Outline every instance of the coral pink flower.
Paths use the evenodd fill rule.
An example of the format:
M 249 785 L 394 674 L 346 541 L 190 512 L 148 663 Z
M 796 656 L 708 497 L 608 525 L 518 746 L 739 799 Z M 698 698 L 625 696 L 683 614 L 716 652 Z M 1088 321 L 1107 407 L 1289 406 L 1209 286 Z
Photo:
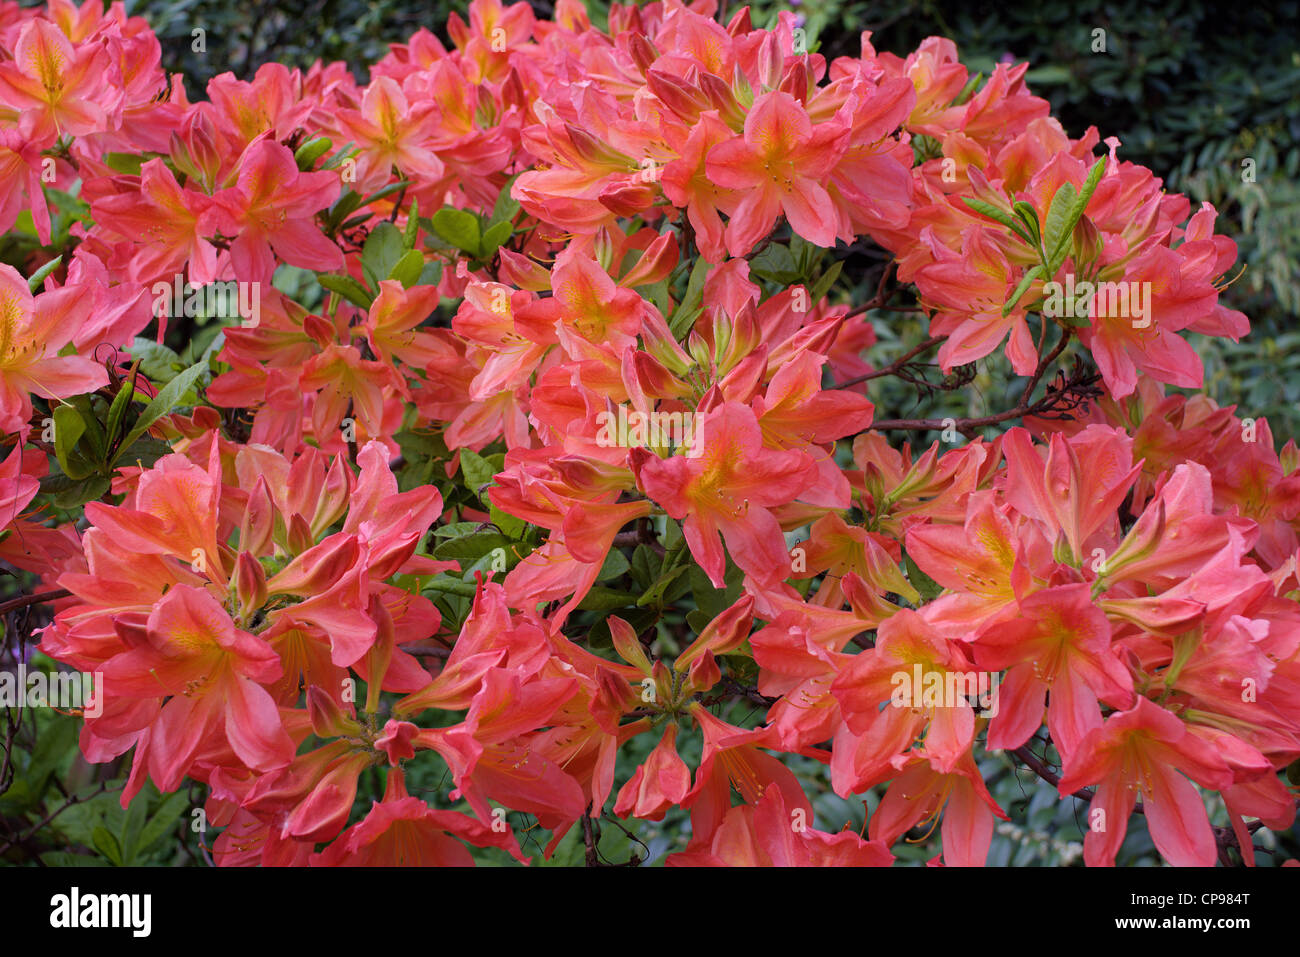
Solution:
M 90 359 L 75 355 L 61 356 L 61 352 L 82 325 L 88 322 L 92 301 L 74 290 L 60 290 L 33 297 L 26 281 L 9 265 L 0 263 L 0 431 L 10 433 L 25 432 L 32 414 L 31 394 L 53 399 L 91 392 L 107 384 L 109 379 L 104 368 Z
M 733 257 L 745 255 L 770 232 L 778 215 L 784 214 L 796 233 L 819 245 L 827 247 L 835 245 L 837 216 L 830 196 L 823 184 L 844 150 L 849 130 L 833 121 L 813 126 L 803 105 L 788 93 L 778 91 L 758 96 L 745 119 L 744 136 L 714 146 L 708 154 L 707 169 L 710 180 L 727 189 L 740 191 L 740 196 L 730 204 L 726 246 Z
M 342 188 L 338 175 L 330 172 L 300 173 L 290 150 L 271 139 L 258 139 L 248 147 L 240 161 L 237 184 L 213 196 L 213 214 L 221 230 L 236 237 L 229 252 L 236 276 L 242 281 L 269 284 L 275 269 L 277 256 L 287 263 L 309 269 L 336 270 L 343 268 L 343 252 L 323 235 L 313 220 L 316 213 L 331 204 Z
M 648 454 L 642 458 L 639 478 L 648 495 L 661 504 L 673 518 L 684 519 L 683 531 L 691 551 L 717 588 L 724 584 L 725 557 L 718 536 L 722 536 L 737 564 L 748 574 L 768 585 L 790 575 L 790 560 L 779 524 L 768 508 L 790 502 L 811 483 L 816 467 L 810 455 L 799 450 L 775 450 L 763 446 L 760 426 L 751 409 L 737 403 L 724 403 L 712 412 L 699 417 L 695 425 L 699 456 L 676 455 L 664 460 Z
M 1098 785 L 1089 809 L 1089 828 L 1084 841 L 1085 861 L 1092 866 L 1111 866 L 1126 833 L 1128 819 L 1140 795 L 1153 841 L 1163 857 L 1176 866 L 1212 867 L 1216 859 L 1215 841 L 1203 802 L 1189 778 L 1206 788 L 1221 789 L 1232 783 L 1232 773 L 1214 748 L 1190 732 L 1183 721 L 1143 696 L 1138 698 L 1135 708 L 1115 714 L 1085 736 L 1078 746 L 1075 759 L 1067 764 L 1058 788 L 1063 796 L 1091 783 Z
M 103 47 L 92 42 L 77 48 L 51 21 L 38 17 L 30 20 L 22 27 L 10 61 L 0 64 L 0 115 L 11 109 L 17 116 L 20 131 L 32 140 L 43 142 L 51 141 L 61 135 L 81 136 L 107 128 L 110 111 L 116 106 L 110 61 Z

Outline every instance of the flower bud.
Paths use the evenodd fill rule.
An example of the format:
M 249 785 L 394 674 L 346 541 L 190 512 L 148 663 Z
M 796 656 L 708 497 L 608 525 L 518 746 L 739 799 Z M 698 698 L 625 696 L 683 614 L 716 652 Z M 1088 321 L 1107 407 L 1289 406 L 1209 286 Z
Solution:
M 697 657 L 708 651 L 718 654 L 727 654 L 735 651 L 747 640 L 753 623 L 754 596 L 746 593 L 742 598 L 715 618 L 688 648 L 678 656 L 673 667 L 678 672 L 684 671 Z
M 311 523 L 311 533 L 313 541 L 344 516 L 348 509 L 348 503 L 354 484 L 353 474 L 347 466 L 344 456 L 335 456 L 325 476 L 325 485 L 318 502 L 317 509 Z
M 629 288 L 657 283 L 668 278 L 678 262 L 679 252 L 676 238 L 670 233 L 663 233 L 651 243 L 635 266 L 619 280 L 621 285 Z
M 631 626 L 625 620 L 613 615 L 608 622 L 615 649 L 622 659 L 649 677 L 652 672 L 652 666 L 643 646 Z
M 295 513 L 289 521 L 286 531 L 286 550 L 292 555 L 300 555 L 312 547 L 314 540 L 310 527 L 302 515 Z
M 497 251 L 500 258 L 500 266 L 498 273 L 502 281 L 521 289 L 533 292 L 548 291 L 551 287 L 550 273 L 542 265 L 519 253 L 514 252 L 503 247 Z
M 357 562 L 361 551 L 358 538 L 354 535 L 334 535 L 317 545 L 305 549 L 267 583 L 268 593 L 297 595 L 306 598 L 322 594 L 339 581 Z M 290 538 L 292 545 L 295 525 L 303 529 L 302 534 L 307 534 L 305 523 L 296 513 L 291 522 Z
M 265 477 L 259 476 L 257 483 L 249 494 L 239 531 L 239 546 L 242 551 L 258 556 L 271 553 L 275 511 Z
M 268 596 L 265 571 L 259 561 L 249 551 L 240 551 L 235 563 L 234 582 L 238 605 L 238 612 L 241 619 L 246 622 L 265 604 Z
M 657 52 L 650 41 L 641 33 L 632 33 L 629 38 L 628 52 L 639 70 L 648 77 L 651 72 L 651 67 L 658 57 Z
M 309 684 L 306 696 L 306 703 L 313 733 L 322 738 L 357 737 L 363 733 L 364 728 L 354 717 L 346 713 L 334 699 L 319 686 Z

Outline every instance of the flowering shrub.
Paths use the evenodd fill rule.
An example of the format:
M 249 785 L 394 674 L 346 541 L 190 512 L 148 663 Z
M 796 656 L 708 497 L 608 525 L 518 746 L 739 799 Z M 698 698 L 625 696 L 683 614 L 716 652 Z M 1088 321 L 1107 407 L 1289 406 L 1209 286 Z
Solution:
M 524 5 L 478 0 L 448 24 L 453 50 L 422 29 L 374 65 L 363 87 L 339 64 L 215 77 L 200 101 L 159 70 L 159 43 L 139 18 L 56 0 L 41 10 L 0 7 L 0 229 L 32 232 L 45 254 L 1 271 L 0 415 L 12 448 L 0 467 L 7 562 L 40 577 L 56 612 L 39 648 L 65 665 L 103 676 L 103 697 L 85 710 L 79 747 L 93 763 L 131 755 L 124 807 L 150 782 L 164 793 L 201 781 L 218 864 L 468 864 L 485 847 L 525 860 L 522 831 L 545 857 L 575 828 L 595 864 L 598 822 L 690 812 L 690 842 L 668 864 L 887 864 L 912 828 L 941 826 L 943 865 L 984 864 L 998 818 L 980 761 L 1000 752 L 1086 805 L 1085 861 L 1112 864 L 1135 812 L 1170 864 L 1254 863 L 1253 832 L 1292 826 L 1296 800 L 1281 772 L 1300 757 L 1300 454 L 1257 421 L 1165 387 L 1199 388 L 1202 367 L 1184 332 L 1239 339 L 1249 322 L 1217 301 L 1237 254 L 1208 204 L 1197 211 L 1093 129 L 1072 140 L 1012 64 L 969 77 L 950 41 L 932 37 L 904 60 L 872 49 L 827 63 L 789 13 L 760 31 L 744 9 L 720 23 L 714 0 L 613 7 L 601 31 L 577 0 L 560 0 L 549 22 Z M 878 419 L 867 383 L 890 374 L 914 381 L 917 359 L 934 348 L 948 389 L 998 349 L 1025 384 L 1015 407 L 983 419 Z M 818 818 L 806 789 L 811 765 L 841 797 L 880 793 L 861 835 Z M 898 309 L 927 315 L 930 337 L 882 369 L 862 357 Z M 836 302 L 840 280 L 866 239 L 891 254 L 869 303 Z M 189 362 L 162 344 L 170 319 L 216 317 L 222 333 Z M 429 800 L 407 781 L 430 761 L 447 768 L 450 801 Z M 920 455 L 888 433 L 941 431 Z M 378 774 L 384 799 L 361 807 L 358 780 Z M 1231 826 L 1212 829 L 1207 797 Z

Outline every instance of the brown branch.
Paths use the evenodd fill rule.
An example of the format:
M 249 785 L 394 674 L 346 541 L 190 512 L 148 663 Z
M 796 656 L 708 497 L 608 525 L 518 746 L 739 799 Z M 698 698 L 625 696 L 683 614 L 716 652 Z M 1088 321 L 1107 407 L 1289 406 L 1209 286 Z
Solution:
M 1026 745 L 1007 752 L 1015 757 L 1039 777 L 1054 787 L 1059 787 L 1060 776 L 1047 767 L 1045 763 L 1036 757 Z M 1092 789 L 1083 788 L 1070 793 L 1075 797 L 1081 800 L 1091 802 L 1096 793 Z M 1140 803 L 1136 807 L 1137 813 L 1144 813 Z
M 1027 404 L 1034 390 L 1047 368 L 1051 366 L 1060 356 L 1068 345 L 1071 338 L 1071 332 L 1069 328 L 1063 328 L 1063 332 L 1060 340 L 1050 353 L 1041 358 L 1033 374 L 1030 378 L 1022 395 L 1021 405 Z
M 876 430 L 891 430 L 923 431 L 940 430 L 950 427 L 964 433 L 1032 413 L 1033 409 L 1018 404 L 1016 408 L 992 415 L 975 418 L 919 419 L 889 419 L 872 422 L 872 428 Z
M 660 556 L 665 555 L 665 549 L 658 541 L 653 529 L 647 525 L 643 525 L 632 531 L 620 532 L 616 534 L 613 540 L 613 546 L 617 548 L 628 547 L 634 547 L 644 544 Z
M 897 374 L 913 359 L 921 353 L 946 340 L 947 336 L 939 336 L 929 338 L 885 367 L 840 383 L 830 386 L 834 389 L 843 389 L 884 376 Z
M 1217 857 L 1220 864 L 1226 867 L 1235 866 L 1229 853 L 1230 848 L 1235 847 L 1242 857 L 1243 867 L 1245 862 L 1245 850 L 1241 846 L 1232 827 L 1226 827 L 1214 826 L 1212 829 L 1215 837 L 1217 849 Z M 1257 821 L 1247 825 L 1251 834 L 1262 825 L 1262 821 Z M 1255 847 L 1252 842 L 1252 854 Z
M 448 659 L 451 653 L 448 649 L 439 647 L 425 647 L 409 648 L 404 649 L 408 653 L 416 657 L 429 657 L 444 660 Z
M 885 290 L 889 277 L 896 267 L 896 261 L 891 260 L 883 269 L 876 291 L 871 300 L 866 303 L 851 310 L 846 315 L 845 319 L 857 316 L 884 305 L 888 297 Z
M 83 798 L 72 795 L 68 800 L 30 828 L 25 834 L 19 834 L 0 848 L 1 855 L 13 847 L 38 833 L 56 817 L 68 808 L 76 804 L 84 803 L 106 792 L 108 782 L 101 782 L 100 787 L 91 794 Z
M 1078 364 L 1070 376 L 1058 385 L 1049 385 L 1047 393 L 1040 399 L 1032 403 L 1022 396 L 1022 401 L 1012 409 L 981 417 L 936 419 L 938 418 L 881 420 L 872 423 L 872 428 L 878 430 L 892 429 L 918 431 L 938 430 L 953 428 L 968 436 L 978 429 L 1012 419 L 1027 416 L 1041 416 L 1070 419 L 1070 413 L 1086 401 L 1101 394 L 1095 386 L 1098 378 Z M 1063 343 L 1056 347 L 1030 378 L 1027 389 L 1032 389 L 1041 378 L 1048 360 L 1054 361 L 1064 349 Z
M 389 223 L 395 223 L 400 211 L 406 195 L 409 184 L 402 186 L 389 219 Z
M 582 816 L 582 826 L 585 849 L 585 866 L 590 867 L 598 867 L 603 866 L 597 851 L 593 829 L 592 820 L 590 815 L 591 805 L 589 804 Z
M 0 604 L 0 614 L 4 614 L 33 605 L 56 600 L 70 596 L 71 592 L 65 589 L 57 589 L 52 591 L 19 597 Z

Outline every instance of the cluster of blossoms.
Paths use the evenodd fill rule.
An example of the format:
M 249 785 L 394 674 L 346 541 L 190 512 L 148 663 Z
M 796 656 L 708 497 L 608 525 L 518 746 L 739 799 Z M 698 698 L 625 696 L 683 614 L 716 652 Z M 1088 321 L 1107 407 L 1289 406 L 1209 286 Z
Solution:
M 690 811 L 690 843 L 669 864 L 887 864 L 910 829 L 942 820 L 942 864 L 983 864 L 999 817 L 977 761 L 993 751 L 1042 767 L 1029 743 L 1050 737 L 1062 800 L 1088 799 L 1086 862 L 1112 864 L 1139 801 L 1158 852 L 1172 864 L 1211 864 L 1221 855 L 1202 792 L 1217 792 L 1248 865 L 1254 828 L 1290 828 L 1296 800 L 1280 773 L 1300 757 L 1300 452 L 1276 449 L 1266 423 L 1163 389 L 1201 385 L 1201 363 L 1180 332 L 1239 337 L 1249 324 L 1217 299 L 1237 249 L 1147 169 L 1095 151 L 1097 131 L 1072 141 L 1011 65 L 971 79 L 948 40 L 930 39 L 905 60 L 873 50 L 832 61 L 810 51 L 794 14 L 756 30 L 746 8 L 720 24 L 715 0 L 612 7 L 603 31 L 571 0 L 540 21 L 526 4 L 479 0 L 449 24 L 450 50 L 426 29 L 391 49 L 361 86 L 342 64 L 214 78 L 199 102 L 161 71 L 158 39 L 122 7 L 54 0 L 41 10 L 0 4 L 0 231 L 25 225 L 51 243 L 47 189 L 80 198 L 65 261 L 0 267 L 0 425 L 15 446 L 0 466 L 7 525 L 0 556 L 65 591 L 40 647 L 61 663 L 104 674 L 102 713 L 85 719 L 80 747 L 91 762 L 133 755 L 124 804 L 149 781 L 164 791 L 202 781 L 220 864 L 469 864 L 472 844 L 526 859 L 506 812 L 530 815 L 551 834 L 548 855 L 574 826 L 605 815 L 660 821 L 674 807 Z M 1069 344 L 1096 361 L 1095 402 L 953 448 L 895 448 L 875 429 L 863 353 L 876 339 L 868 311 L 830 302 L 841 264 L 822 260 L 866 237 L 890 252 L 927 318 L 945 372 L 1005 349 L 1013 371 L 1036 385 Z M 208 358 L 177 382 L 145 383 L 137 361 L 167 330 L 155 288 L 184 282 L 256 289 L 257 321 L 229 324 Z M 836 795 L 884 794 L 861 835 L 822 821 L 784 754 L 821 761 Z M 410 771 L 436 755 L 450 773 L 452 811 L 407 793 Z M 750 728 L 726 721 L 713 706 L 740 697 L 759 708 Z M 76 524 L 56 508 L 99 463 Z M 285 266 L 317 276 L 318 299 L 284 291 Z M 364 773 L 383 776 L 383 800 L 358 807 Z M 914 674 L 958 694 L 898 695 Z M 649 580 L 632 591 L 602 585 L 650 564 Z M 983 673 L 997 685 L 996 707 L 967 680 Z M 1135 291 L 1132 299 L 1074 293 L 1084 285 Z

